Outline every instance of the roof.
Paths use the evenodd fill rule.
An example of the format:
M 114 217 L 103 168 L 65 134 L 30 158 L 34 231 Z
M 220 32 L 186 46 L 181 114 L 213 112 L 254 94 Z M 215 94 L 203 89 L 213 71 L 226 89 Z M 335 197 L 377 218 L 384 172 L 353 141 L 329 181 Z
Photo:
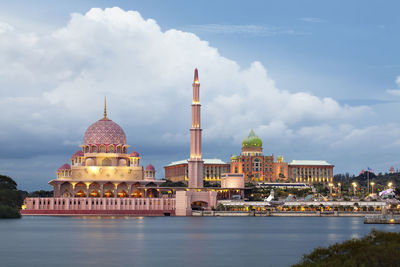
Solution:
M 147 165 L 147 166 L 145 170 L 148 171 L 155 171 L 155 169 L 153 165 L 151 164 Z
M 71 166 L 67 163 L 63 164 L 59 169 L 58 167 L 58 171 L 63 170 L 67 170 L 71 169 Z
M 226 163 L 219 159 L 215 158 L 213 159 L 203 159 L 205 165 L 206 164 L 226 164 Z M 172 162 L 168 165 L 166 166 L 173 166 L 183 164 L 187 164 L 188 162 L 188 160 L 179 160 L 181 161 L 176 161 Z
M 323 160 L 292 160 L 292 162 L 288 164 L 291 165 L 305 165 L 322 166 L 333 166 L 333 165 Z
M 84 155 L 83 151 L 79 150 L 80 151 L 75 152 L 72 157 L 73 158 L 79 157 L 83 157 Z
M 135 151 L 131 153 L 130 156 L 133 157 L 139 157 L 139 153 Z
M 251 130 L 248 136 L 249 137 L 244 138 L 242 142 L 242 147 L 262 147 L 262 140 L 256 135 L 255 134 L 253 130 Z
M 126 136 L 122 128 L 116 123 L 106 117 L 92 124 L 86 131 L 84 135 L 84 145 L 112 144 L 116 145 L 121 144 L 126 145 Z

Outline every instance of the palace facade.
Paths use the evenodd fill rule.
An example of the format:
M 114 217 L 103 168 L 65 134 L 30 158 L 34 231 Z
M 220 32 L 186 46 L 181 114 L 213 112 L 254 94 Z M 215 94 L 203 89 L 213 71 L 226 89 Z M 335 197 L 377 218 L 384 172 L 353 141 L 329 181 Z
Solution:
M 289 165 L 289 170 L 290 176 L 292 181 L 298 182 L 311 183 L 332 183 L 333 179 L 333 171 L 334 165 L 328 163 L 328 162 L 321 160 L 293 160 Z
M 219 159 L 203 159 L 204 163 L 203 176 L 205 181 L 212 182 L 216 182 L 220 183 L 223 174 L 228 173 L 230 169 L 230 164 L 226 163 Z M 188 160 L 183 160 L 172 162 L 168 165 L 164 167 L 165 173 L 165 179 L 175 182 L 181 181 L 187 183 L 188 179 Z
M 243 174 L 247 182 L 295 182 L 318 183 L 325 183 L 332 182 L 333 178 L 333 171 L 334 165 L 330 164 L 325 161 L 319 160 L 293 160 L 291 163 L 285 162 L 282 156 L 278 156 L 275 160 L 273 155 L 263 155 L 262 140 L 251 130 L 249 134 L 242 142 L 242 150 L 239 156 L 234 155 L 231 157 L 230 168 L 230 172 L 233 173 Z

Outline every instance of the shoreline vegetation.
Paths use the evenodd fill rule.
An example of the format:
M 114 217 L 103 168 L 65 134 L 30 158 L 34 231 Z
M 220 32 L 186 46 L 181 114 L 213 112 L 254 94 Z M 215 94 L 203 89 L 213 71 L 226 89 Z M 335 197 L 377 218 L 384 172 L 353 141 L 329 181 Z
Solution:
M 301 262 L 291 266 L 294 267 L 330 266 L 399 266 L 399 263 L 397 255 L 400 250 L 400 233 L 396 232 L 388 232 L 373 230 L 369 234 L 361 238 L 348 240 L 341 243 L 334 244 L 326 248 L 320 247 L 314 249 L 311 253 L 303 255 Z
M 0 175 L 0 218 L 21 218 L 20 209 L 23 202 L 23 198 L 17 188 L 17 183 L 11 178 L 7 176 Z

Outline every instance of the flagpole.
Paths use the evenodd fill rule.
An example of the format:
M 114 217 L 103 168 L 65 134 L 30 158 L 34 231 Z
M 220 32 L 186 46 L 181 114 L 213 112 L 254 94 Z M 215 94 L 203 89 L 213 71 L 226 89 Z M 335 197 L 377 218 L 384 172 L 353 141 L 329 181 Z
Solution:
M 367 197 L 369 194 L 369 170 L 368 169 L 370 168 L 367 168 Z

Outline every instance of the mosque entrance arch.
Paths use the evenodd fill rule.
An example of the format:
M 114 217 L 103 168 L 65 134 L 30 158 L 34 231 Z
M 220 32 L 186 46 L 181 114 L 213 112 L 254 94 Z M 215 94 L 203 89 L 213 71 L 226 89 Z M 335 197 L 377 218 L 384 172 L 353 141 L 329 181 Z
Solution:
M 194 210 L 207 210 L 208 208 L 208 203 L 204 201 L 195 201 L 191 203 L 191 209 Z

